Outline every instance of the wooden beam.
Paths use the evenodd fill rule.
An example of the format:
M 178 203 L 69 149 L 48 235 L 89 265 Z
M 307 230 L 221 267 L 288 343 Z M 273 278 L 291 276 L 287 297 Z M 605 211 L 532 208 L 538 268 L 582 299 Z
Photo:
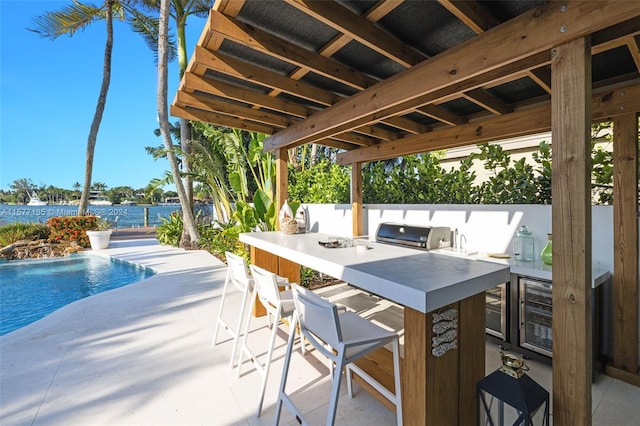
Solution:
M 217 72 L 264 86 L 268 88 L 276 89 L 294 96 L 326 106 L 332 105 L 341 99 L 336 95 L 307 83 L 293 80 L 287 77 L 274 72 L 248 63 L 221 53 L 212 51 L 204 47 L 196 46 L 194 55 L 197 63 Z
M 591 425 L 592 396 L 591 391 L 592 364 L 591 233 L 591 158 L 590 127 L 591 69 L 590 38 L 582 37 L 552 50 L 552 138 L 553 142 L 552 180 L 553 286 L 552 290 L 553 304 L 553 423 L 558 426 Z
M 242 45 L 300 67 L 307 68 L 318 74 L 354 88 L 361 89 L 370 86 L 373 81 L 349 67 L 329 58 L 324 57 L 250 25 L 241 22 L 213 10 L 210 15 L 211 19 L 211 25 L 210 30 L 224 38 L 231 40 Z
M 276 183 L 275 190 L 276 214 L 278 214 L 288 197 L 288 154 L 287 149 L 280 149 L 276 151 Z M 279 222 L 277 227 L 279 230 Z
M 220 99 L 213 98 L 200 94 L 191 94 L 183 92 L 178 94 L 177 99 L 177 105 L 185 106 L 214 111 L 223 111 L 223 114 L 238 118 L 256 122 L 277 128 L 284 128 L 298 121 L 282 115 L 264 110 L 253 109 L 249 107 L 238 104 L 230 104 Z
M 551 94 L 551 74 L 546 68 L 542 67 L 540 68 L 534 69 L 527 72 L 528 76 L 541 87 L 549 94 Z
M 295 125 L 281 131 L 265 140 L 265 149 L 270 150 L 302 142 L 311 142 L 315 138 L 326 137 L 346 130 L 362 119 L 377 117 L 381 112 L 403 104 L 416 106 L 413 101 L 433 92 L 465 81 L 486 72 L 500 68 L 517 61 L 548 50 L 563 43 L 616 24 L 635 16 L 640 16 L 640 2 L 617 2 L 610 0 L 584 2 L 570 1 L 561 5 L 552 2 L 516 17 L 510 21 L 446 51 L 351 97 Z M 423 85 L 415 85 L 416 81 L 429 82 Z M 499 47 L 509 45 L 509 50 Z M 488 49 L 493 54 L 487 55 Z
M 319 21 L 376 52 L 408 68 L 427 58 L 401 41 L 378 27 L 368 20 L 354 13 L 349 9 L 336 2 L 303 0 L 284 0 L 289 4 Z
M 626 43 L 632 57 L 635 63 L 637 69 L 640 71 L 640 36 L 629 36 L 625 38 Z
M 478 88 L 463 93 L 463 97 L 489 111 L 497 115 L 503 115 L 512 112 L 512 108 L 505 102 L 491 94 L 485 90 Z
M 500 22 L 494 17 L 483 7 L 476 1 L 441 0 L 438 0 L 440 4 L 444 7 L 477 34 L 479 34 L 492 28 L 500 24 Z
M 613 301 L 613 366 L 630 373 L 638 374 L 638 341 L 639 335 L 638 298 L 638 285 L 640 278 L 638 267 L 638 132 L 638 119 L 635 112 L 615 117 L 613 123 L 613 161 L 613 202 L 614 242 Z
M 363 228 L 363 207 L 362 186 L 363 182 L 362 173 L 362 163 L 353 163 L 351 169 L 351 189 L 350 193 L 352 212 L 352 235 L 356 237 L 364 235 Z
M 395 141 L 352 150 L 337 155 L 337 164 L 348 164 L 354 162 L 362 162 L 399 157 L 405 155 L 489 142 L 551 130 L 551 103 L 534 108 L 525 109 L 508 114 L 450 128 L 436 130 L 432 132 L 408 137 Z M 604 88 L 592 97 L 592 120 L 595 122 L 632 111 L 640 111 L 640 84 L 614 88 Z
M 467 120 L 463 117 L 461 117 L 454 113 L 448 110 L 443 107 L 436 105 L 426 105 L 415 110 L 419 113 L 423 114 L 434 119 L 446 124 L 452 125 L 452 126 L 464 124 Z
M 242 130 L 253 131 L 268 134 L 273 134 L 277 129 L 273 127 L 264 125 L 246 120 L 241 119 L 214 112 L 173 104 L 170 109 L 171 116 L 183 118 L 191 120 L 204 122 L 235 128 Z
M 261 107 L 300 118 L 304 118 L 311 115 L 314 111 L 304 106 L 281 98 L 273 97 L 248 89 L 232 85 L 218 80 L 214 80 L 187 72 L 184 79 L 184 91 L 200 91 L 236 101 L 248 103 Z

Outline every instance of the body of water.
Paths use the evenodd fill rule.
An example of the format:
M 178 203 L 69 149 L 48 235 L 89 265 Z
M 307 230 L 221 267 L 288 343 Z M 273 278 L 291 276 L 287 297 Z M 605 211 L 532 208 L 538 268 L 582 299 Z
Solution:
M 143 227 L 144 223 L 145 211 L 148 218 L 148 226 L 153 227 L 158 226 L 162 224 L 161 217 L 166 219 L 173 211 L 180 210 L 180 206 L 136 206 L 115 205 L 111 206 L 89 206 L 89 213 L 106 219 L 112 222 L 117 222 L 117 226 L 120 228 Z M 76 206 L 62 205 L 33 206 L 19 205 L 10 205 L 0 204 L 0 223 L 29 222 L 45 223 L 48 218 L 62 216 L 76 216 L 78 210 Z M 211 211 L 211 206 L 199 205 L 197 209 L 205 210 L 201 215 Z
M 86 254 L 54 259 L 0 262 L 0 336 L 32 323 L 50 314 L 56 310 L 77 300 L 99 293 L 139 281 L 155 274 L 153 270 L 130 263 L 99 256 Z

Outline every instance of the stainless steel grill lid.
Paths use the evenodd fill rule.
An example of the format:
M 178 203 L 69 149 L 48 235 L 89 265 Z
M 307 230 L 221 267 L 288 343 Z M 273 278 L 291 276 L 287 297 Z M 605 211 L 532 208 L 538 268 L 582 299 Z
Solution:
M 431 230 L 431 227 L 412 226 L 408 225 L 393 223 L 380 223 L 376 235 L 376 241 L 379 242 L 425 248 L 427 244 L 428 236 Z

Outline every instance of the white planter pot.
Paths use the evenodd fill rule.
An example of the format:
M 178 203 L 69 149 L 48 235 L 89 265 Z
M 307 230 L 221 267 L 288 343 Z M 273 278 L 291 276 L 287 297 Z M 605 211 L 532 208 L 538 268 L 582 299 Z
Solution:
M 86 231 L 86 233 L 89 238 L 92 250 L 97 250 L 104 249 L 108 248 L 111 235 L 112 231 L 110 230 L 103 231 Z

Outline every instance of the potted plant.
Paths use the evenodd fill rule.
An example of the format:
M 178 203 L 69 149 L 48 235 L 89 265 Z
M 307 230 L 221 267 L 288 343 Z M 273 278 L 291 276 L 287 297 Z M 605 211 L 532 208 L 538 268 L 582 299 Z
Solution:
M 86 233 L 89 238 L 90 244 L 92 249 L 95 250 L 105 249 L 108 248 L 111 235 L 112 231 L 111 228 L 111 224 L 107 220 L 98 217 L 96 221 L 90 226 Z

